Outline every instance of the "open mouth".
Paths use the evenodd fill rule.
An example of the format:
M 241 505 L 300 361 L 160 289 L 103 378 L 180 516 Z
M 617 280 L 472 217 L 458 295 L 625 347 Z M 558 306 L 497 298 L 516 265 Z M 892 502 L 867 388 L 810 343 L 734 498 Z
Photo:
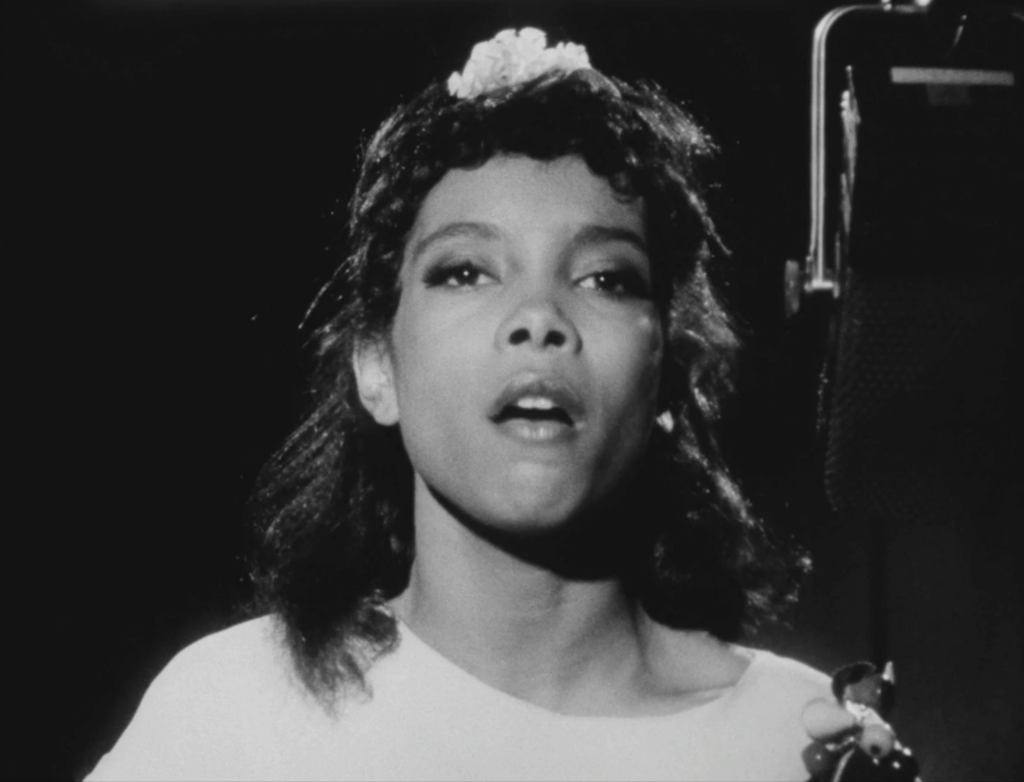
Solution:
M 493 419 L 497 423 L 501 424 L 509 421 L 520 420 L 527 422 L 548 422 L 560 424 L 571 427 L 575 425 L 573 418 L 564 408 L 559 406 L 549 399 L 528 398 L 504 406 Z
M 490 418 L 506 435 L 528 442 L 551 442 L 566 441 L 579 433 L 585 414 L 581 398 L 572 385 L 558 378 L 546 378 L 529 375 L 517 379 L 508 384 L 492 406 Z

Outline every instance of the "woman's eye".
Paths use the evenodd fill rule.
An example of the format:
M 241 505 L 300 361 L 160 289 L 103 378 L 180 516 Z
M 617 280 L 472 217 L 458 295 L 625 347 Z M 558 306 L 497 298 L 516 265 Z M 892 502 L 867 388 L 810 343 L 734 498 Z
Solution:
M 460 262 L 453 264 L 444 264 L 430 270 L 426 275 L 425 282 L 428 287 L 470 288 L 485 284 L 492 278 L 472 262 Z
M 596 273 L 585 278 L 581 281 L 582 287 L 599 291 L 619 297 L 630 297 L 647 298 L 650 294 L 649 286 L 644 277 L 639 272 L 629 271 L 608 271 Z

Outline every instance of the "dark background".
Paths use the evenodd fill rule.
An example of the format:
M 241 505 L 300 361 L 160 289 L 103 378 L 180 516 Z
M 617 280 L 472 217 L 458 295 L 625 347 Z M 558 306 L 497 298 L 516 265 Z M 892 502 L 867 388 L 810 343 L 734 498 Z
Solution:
M 716 206 L 727 243 L 734 249 L 726 292 L 742 326 L 747 353 L 739 397 L 727 421 L 725 443 L 761 515 L 811 550 L 818 566 L 792 624 L 755 640 L 827 670 L 877 652 L 878 618 L 870 605 L 871 551 L 863 523 L 830 513 L 821 485 L 821 448 L 814 434 L 823 323 L 807 315 L 788 322 L 783 314 L 782 264 L 807 252 L 811 31 L 833 2 L 354 2 L 153 2 L 6 3 L 2 12 L 7 256 L 5 295 L 12 318 L 9 353 L 26 367 L 7 379 L 18 399 L 10 408 L 13 452 L 23 467 L 12 474 L 8 512 L 6 657 L 8 729 L 0 771 L 4 777 L 65 778 L 84 775 L 123 731 L 149 681 L 183 646 L 233 621 L 236 606 L 249 595 L 242 560 L 245 496 L 258 468 L 299 418 L 306 365 L 298 322 L 337 259 L 326 251 L 352 186 L 359 145 L 398 102 L 463 65 L 473 44 L 507 27 L 538 26 L 554 41 L 582 42 L 596 67 L 622 77 L 652 77 L 689 105 L 722 145 Z M 1007 779 L 1021 776 L 1021 613 L 1012 534 L 1024 510 L 1018 479 L 970 531 L 942 527 L 915 536 L 898 555 L 927 562 L 886 607 L 887 653 L 896 658 L 901 698 L 893 719 L 900 734 L 922 757 L 928 779 Z

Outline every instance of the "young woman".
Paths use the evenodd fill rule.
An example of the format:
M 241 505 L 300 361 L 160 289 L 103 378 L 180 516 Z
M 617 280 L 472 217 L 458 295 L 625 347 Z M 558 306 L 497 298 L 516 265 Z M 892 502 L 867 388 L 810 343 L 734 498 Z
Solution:
M 349 251 L 316 303 L 318 357 L 312 412 L 266 468 L 255 501 L 260 544 L 252 566 L 260 598 L 258 617 L 205 639 L 178 655 L 152 685 L 128 730 L 91 779 L 807 779 L 802 711 L 815 698 L 830 697 L 827 677 L 799 663 L 735 644 L 743 630 L 790 601 L 796 565 L 770 546 L 718 455 L 713 430 L 737 343 L 708 276 L 722 248 L 705 204 L 697 169 L 713 150 L 706 134 L 657 88 L 605 76 L 591 68 L 582 46 L 547 47 L 543 32 L 523 29 L 479 45 L 463 72 L 430 87 L 387 120 L 367 147 L 350 215 Z

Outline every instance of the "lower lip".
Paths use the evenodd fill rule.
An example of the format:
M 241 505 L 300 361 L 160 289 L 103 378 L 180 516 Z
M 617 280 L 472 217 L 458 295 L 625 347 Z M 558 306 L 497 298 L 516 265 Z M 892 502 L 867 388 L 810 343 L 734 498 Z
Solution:
M 568 442 L 576 437 L 577 433 L 576 427 L 554 421 L 533 421 L 521 419 L 511 419 L 496 424 L 498 428 L 504 435 L 519 441 L 532 444 L 552 444 Z

